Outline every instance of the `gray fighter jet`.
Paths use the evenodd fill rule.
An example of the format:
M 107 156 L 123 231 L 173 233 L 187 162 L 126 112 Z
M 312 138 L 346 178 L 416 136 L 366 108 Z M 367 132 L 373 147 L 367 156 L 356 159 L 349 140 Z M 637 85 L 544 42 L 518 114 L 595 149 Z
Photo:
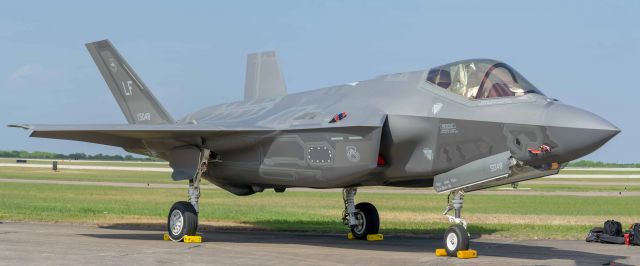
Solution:
M 382 75 L 372 79 L 288 95 L 275 52 L 254 53 L 248 56 L 244 100 L 208 107 L 176 120 L 166 111 L 139 77 L 107 39 L 85 45 L 127 119 L 128 124 L 100 125 L 11 125 L 32 131 L 32 137 L 74 140 L 120 147 L 129 152 L 161 158 L 170 162 L 173 180 L 189 180 L 188 200 L 175 203 L 169 211 L 167 227 L 170 238 L 176 242 L 197 232 L 200 186 L 202 178 L 236 195 L 244 196 L 270 189 L 281 192 L 290 187 L 342 188 L 344 201 L 343 221 L 355 238 L 362 239 L 379 232 L 379 215 L 374 205 L 366 202 L 355 204 L 356 188 L 363 186 L 432 187 L 439 193 L 450 193 L 444 214 L 455 211 L 448 219 L 454 224 L 445 232 L 444 245 L 450 256 L 469 248 L 469 235 L 461 215 L 464 193 L 555 174 L 568 162 L 593 152 L 621 131 L 617 127 L 596 115 L 546 96 L 514 69 L 505 63 L 484 59 L 459 61 L 425 70 Z

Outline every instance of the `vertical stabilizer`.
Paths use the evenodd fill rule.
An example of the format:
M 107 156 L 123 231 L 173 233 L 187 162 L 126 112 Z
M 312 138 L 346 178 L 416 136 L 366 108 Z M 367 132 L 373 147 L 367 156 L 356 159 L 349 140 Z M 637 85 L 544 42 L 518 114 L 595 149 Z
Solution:
M 165 124 L 174 123 L 173 119 L 167 111 L 161 105 L 142 81 L 129 65 L 108 40 L 101 41 L 85 44 L 88 50 L 125 116 L 129 124 Z
M 244 100 L 251 100 L 261 98 L 277 97 L 286 95 L 287 91 L 285 83 L 283 78 L 282 73 L 275 51 L 269 51 L 265 52 L 253 53 L 247 56 L 247 64 L 245 84 L 245 93 Z

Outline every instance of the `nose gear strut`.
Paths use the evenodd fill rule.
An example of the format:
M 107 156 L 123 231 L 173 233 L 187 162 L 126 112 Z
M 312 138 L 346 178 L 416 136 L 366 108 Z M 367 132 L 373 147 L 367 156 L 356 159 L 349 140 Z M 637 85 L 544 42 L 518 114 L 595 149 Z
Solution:
M 458 189 L 450 192 L 447 199 L 447 206 L 443 214 L 448 217 L 449 221 L 456 224 L 449 227 L 444 236 L 444 248 L 448 256 L 454 257 L 459 256 L 458 251 L 467 251 L 469 248 L 469 240 L 470 236 L 467 230 L 467 223 L 461 216 L 461 210 L 463 206 L 464 196 L 464 189 Z M 451 210 L 455 210 L 454 216 L 447 215 Z
M 460 224 L 466 229 L 467 227 L 467 223 L 461 216 L 461 210 L 463 206 L 464 196 L 464 190 L 455 190 L 450 192 L 447 199 L 448 203 L 443 215 L 447 216 L 450 222 Z M 447 215 L 451 210 L 455 210 L 454 216 Z

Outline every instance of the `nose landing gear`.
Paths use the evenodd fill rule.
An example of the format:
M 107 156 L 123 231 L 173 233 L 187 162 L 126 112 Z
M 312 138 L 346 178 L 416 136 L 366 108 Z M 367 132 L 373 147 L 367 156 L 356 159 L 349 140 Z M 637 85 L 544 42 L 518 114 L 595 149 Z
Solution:
M 454 190 L 456 191 L 451 191 L 448 197 L 448 203 L 443 215 L 446 215 L 449 219 L 449 221 L 455 223 L 455 224 L 449 227 L 444 236 L 444 247 L 448 256 L 452 257 L 456 257 L 459 251 L 469 250 L 469 243 L 470 235 L 466 229 L 467 223 L 461 216 L 461 210 L 463 206 L 464 194 L 464 190 Z M 455 210 L 454 216 L 447 215 L 451 210 Z

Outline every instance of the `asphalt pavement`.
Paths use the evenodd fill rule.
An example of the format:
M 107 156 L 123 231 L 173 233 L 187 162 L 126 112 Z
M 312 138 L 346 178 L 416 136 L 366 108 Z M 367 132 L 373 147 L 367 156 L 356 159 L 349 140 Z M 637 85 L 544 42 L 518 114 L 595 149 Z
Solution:
M 164 264 L 213 265 L 459 265 L 640 265 L 640 247 L 556 240 L 506 240 L 477 238 L 472 240 L 471 247 L 479 252 L 479 257 L 474 259 L 461 259 L 435 256 L 434 250 L 442 245 L 441 239 L 418 236 L 386 235 L 383 241 L 371 242 L 347 239 L 345 235 L 312 233 L 207 230 L 201 233 L 204 239 L 203 243 L 178 243 L 162 240 L 162 231 L 127 225 L 93 226 L 87 225 L 2 222 L 0 226 L 0 265 L 155 265 Z

